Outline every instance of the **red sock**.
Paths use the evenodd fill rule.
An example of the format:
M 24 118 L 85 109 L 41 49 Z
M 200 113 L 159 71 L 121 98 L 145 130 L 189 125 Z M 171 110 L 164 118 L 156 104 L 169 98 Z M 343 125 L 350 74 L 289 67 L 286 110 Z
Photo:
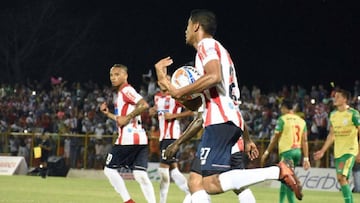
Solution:
M 134 203 L 136 202 L 131 199 L 130 199 L 127 201 L 123 203 Z

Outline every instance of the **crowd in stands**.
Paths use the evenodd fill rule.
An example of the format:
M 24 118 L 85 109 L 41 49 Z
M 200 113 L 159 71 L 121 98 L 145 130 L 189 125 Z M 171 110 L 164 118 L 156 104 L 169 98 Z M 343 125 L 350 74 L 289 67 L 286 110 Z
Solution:
M 0 91 L 0 153 L 5 153 L 24 156 L 29 162 L 29 154 L 36 141 L 27 136 L 17 136 L 8 132 L 45 133 L 67 135 L 60 137 L 61 151 L 57 147 L 56 138 L 50 136 L 53 144 L 53 154 L 64 156 L 69 167 L 76 168 L 82 167 L 80 159 L 86 149 L 87 154 L 87 167 L 101 168 L 105 157 L 113 142 L 111 136 L 117 133 L 115 123 L 99 112 L 99 105 L 103 102 L 107 102 L 111 106 L 114 92 L 108 84 L 102 86 L 90 80 L 84 83 L 77 82 L 69 83 L 61 79 L 53 80 L 50 87 L 46 88 L 42 87 L 37 81 L 29 82 L 25 84 L 1 84 Z M 295 112 L 305 119 L 307 123 L 310 140 L 322 140 L 326 138 L 329 125 L 328 116 L 332 108 L 332 99 L 333 92 L 337 87 L 327 89 L 321 84 L 313 85 L 311 89 L 306 89 L 300 85 L 285 85 L 279 90 L 267 93 L 262 92 L 260 88 L 254 85 L 250 88 L 244 85 L 241 89 L 241 110 L 254 140 L 268 139 L 272 136 L 279 112 L 279 103 L 286 97 L 296 102 Z M 156 143 L 158 136 L 156 119 L 149 117 L 146 112 L 143 116 L 143 126 L 149 133 L 150 141 L 150 161 L 157 161 L 159 156 Z M 153 75 L 149 72 L 143 75 L 143 80 L 138 90 L 152 107 L 154 94 L 159 90 Z M 194 155 L 196 146 L 193 142 L 181 147 L 180 167 L 185 170 L 189 165 L 189 161 Z M 360 86 L 359 81 L 355 81 L 352 91 L 353 98 L 350 105 L 360 111 Z M 70 135 L 86 135 L 91 135 L 87 149 L 84 148 L 82 137 Z M 183 123 L 184 129 L 189 121 L 185 119 Z

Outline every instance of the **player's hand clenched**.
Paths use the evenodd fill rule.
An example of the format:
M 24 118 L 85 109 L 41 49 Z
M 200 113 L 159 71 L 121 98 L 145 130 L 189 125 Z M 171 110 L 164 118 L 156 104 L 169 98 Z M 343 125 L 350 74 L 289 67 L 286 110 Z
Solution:
M 164 153 L 164 156 L 167 158 L 173 157 L 175 155 L 179 148 L 179 147 L 180 146 L 175 143 L 171 144 L 166 148 L 166 149 Z

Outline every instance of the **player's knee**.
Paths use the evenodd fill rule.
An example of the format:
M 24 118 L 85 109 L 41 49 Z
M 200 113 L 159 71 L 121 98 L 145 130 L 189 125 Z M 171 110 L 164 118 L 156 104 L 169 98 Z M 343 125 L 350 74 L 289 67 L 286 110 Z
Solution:
M 158 170 L 160 178 L 162 182 L 169 182 L 170 180 L 169 173 L 169 169 L 167 168 L 159 168 Z
M 221 188 L 220 182 L 218 178 L 218 176 L 217 174 L 215 175 L 208 176 L 203 178 L 203 182 L 202 183 L 204 188 L 207 193 L 212 194 L 218 194 L 223 192 Z
M 112 169 L 107 167 L 104 167 L 103 171 L 105 175 L 105 176 L 109 177 L 113 174 L 117 172 L 117 170 L 116 169 Z
M 143 184 L 148 184 L 150 181 L 150 179 L 149 179 L 146 171 L 136 170 L 134 170 L 133 173 L 134 178 L 138 183 Z
M 188 185 L 189 189 L 192 194 L 196 192 L 196 191 L 203 190 L 202 177 L 202 176 L 198 174 L 190 173 L 190 176 L 188 180 Z

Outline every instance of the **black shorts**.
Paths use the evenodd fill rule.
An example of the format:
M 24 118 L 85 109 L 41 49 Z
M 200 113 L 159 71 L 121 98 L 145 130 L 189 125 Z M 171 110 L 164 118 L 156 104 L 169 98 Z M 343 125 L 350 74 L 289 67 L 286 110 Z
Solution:
M 128 168 L 132 170 L 136 169 L 137 170 L 142 170 L 146 171 L 148 166 L 148 145 L 114 145 L 111 150 L 106 159 L 106 167 L 111 168 L 119 168 L 123 167 Z
M 245 169 L 246 161 L 246 155 L 242 150 L 240 153 L 240 151 L 231 155 L 231 169 Z M 192 162 L 191 169 L 190 171 L 201 175 L 202 174 L 201 169 L 200 159 L 197 157 L 195 157 Z
M 197 155 L 200 159 L 201 168 L 203 176 L 209 176 L 215 174 L 219 174 L 223 172 L 227 171 L 231 169 L 231 152 L 232 148 L 236 143 L 242 134 L 242 129 L 230 122 L 206 126 L 197 150 Z
M 164 140 L 160 141 L 160 153 L 161 151 L 160 163 L 166 164 L 169 165 L 178 161 L 178 154 L 180 153 L 176 153 L 173 157 L 165 157 L 164 154 L 167 147 L 171 144 L 177 140 L 175 139 L 162 139 Z

